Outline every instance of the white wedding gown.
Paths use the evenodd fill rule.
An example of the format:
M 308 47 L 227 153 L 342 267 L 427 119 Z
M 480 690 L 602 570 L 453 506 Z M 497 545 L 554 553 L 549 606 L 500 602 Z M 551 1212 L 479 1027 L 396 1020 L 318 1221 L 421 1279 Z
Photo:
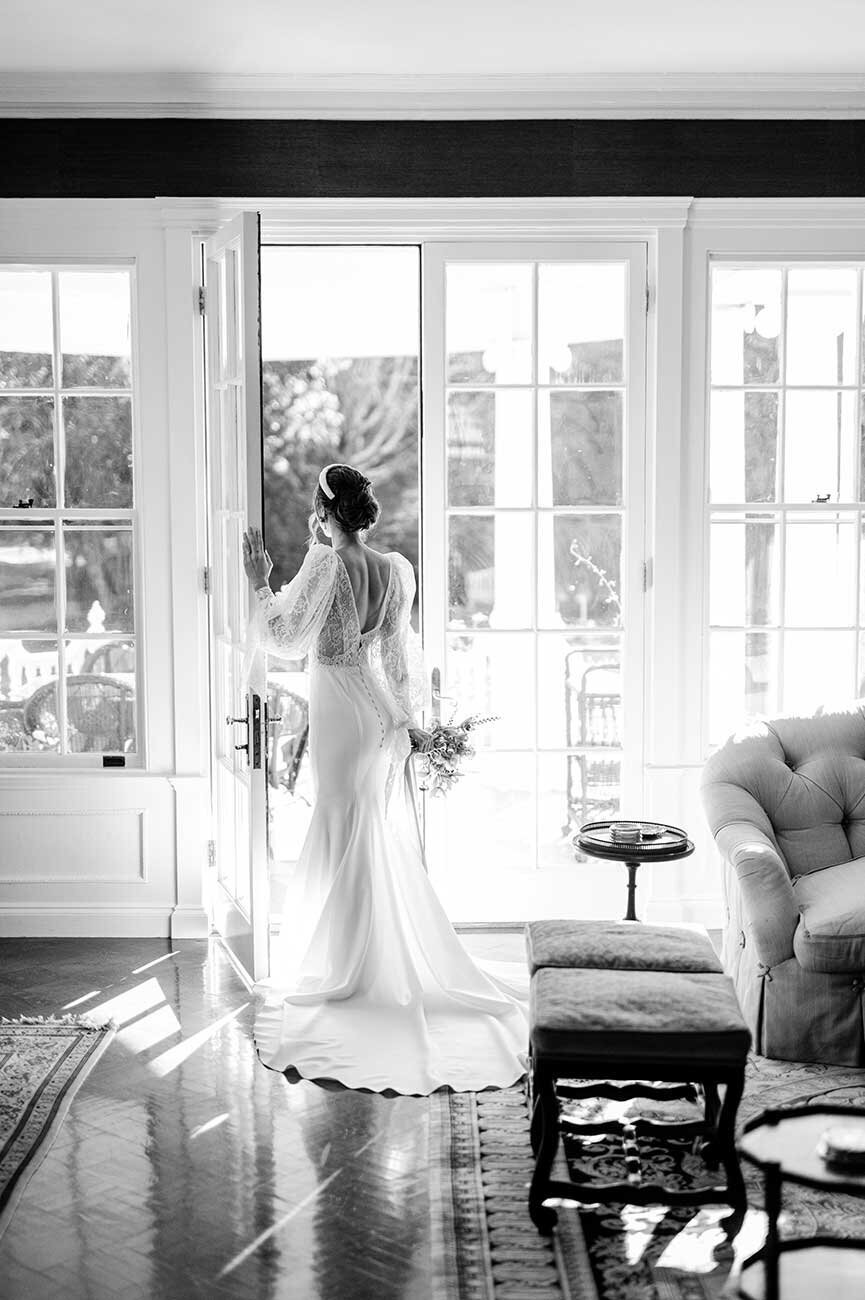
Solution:
M 527 1037 L 527 971 L 518 963 L 476 963 L 466 951 L 448 920 L 426 873 L 410 781 L 408 725 L 414 725 L 423 692 L 423 665 L 410 620 L 415 584 L 410 561 L 391 553 L 387 589 L 376 626 L 362 633 L 348 571 L 332 547 L 315 543 L 294 580 L 275 595 L 260 590 L 253 622 L 251 673 L 261 672 L 261 651 L 296 660 L 311 651 L 309 744 L 317 802 L 286 902 L 283 927 L 271 950 L 271 978 L 255 986 L 261 996 L 254 1033 L 261 1061 L 278 1071 L 294 1067 L 303 1077 L 335 1079 L 349 1086 L 425 1095 L 444 1085 L 463 1092 L 510 1085 L 524 1074 Z

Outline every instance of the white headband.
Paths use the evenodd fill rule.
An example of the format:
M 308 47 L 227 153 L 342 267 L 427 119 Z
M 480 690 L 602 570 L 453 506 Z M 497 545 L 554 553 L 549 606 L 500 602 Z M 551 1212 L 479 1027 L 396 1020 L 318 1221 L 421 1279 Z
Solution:
M 340 463 L 333 463 L 323 468 L 319 476 L 319 486 L 326 497 L 331 500 L 335 497 L 334 491 L 330 488 L 327 482 L 327 473 L 333 468 L 339 467 Z

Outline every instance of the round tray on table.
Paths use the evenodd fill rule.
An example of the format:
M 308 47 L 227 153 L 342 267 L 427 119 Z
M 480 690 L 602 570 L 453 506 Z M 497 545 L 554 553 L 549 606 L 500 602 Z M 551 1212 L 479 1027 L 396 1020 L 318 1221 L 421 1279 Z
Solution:
M 635 909 L 636 874 L 639 864 L 649 861 L 664 862 L 686 857 L 694 852 L 694 844 L 680 828 L 663 823 L 644 821 L 607 820 L 587 823 L 582 826 L 573 841 L 576 847 L 590 857 L 625 863 L 628 871 L 628 900 L 625 920 L 637 921 Z M 639 838 L 628 838 L 629 827 L 632 835 L 639 831 Z

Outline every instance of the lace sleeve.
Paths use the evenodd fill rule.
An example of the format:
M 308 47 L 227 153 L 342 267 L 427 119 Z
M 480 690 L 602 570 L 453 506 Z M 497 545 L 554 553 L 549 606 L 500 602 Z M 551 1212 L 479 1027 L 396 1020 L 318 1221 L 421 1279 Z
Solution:
M 264 587 L 256 590 L 249 622 L 246 661 L 247 676 L 252 678 L 261 667 L 264 653 L 288 660 L 301 659 L 306 655 L 321 630 L 331 606 L 337 574 L 333 553 L 329 547 L 318 544 L 310 548 L 297 575 L 276 594 Z
M 411 626 L 410 620 L 416 585 L 413 569 L 410 562 L 402 556 L 394 555 L 393 562 L 396 566 L 395 590 L 383 622 L 381 642 L 382 667 L 389 690 L 404 715 L 405 722 L 412 726 L 420 726 L 420 714 L 427 705 L 426 675 L 420 638 Z

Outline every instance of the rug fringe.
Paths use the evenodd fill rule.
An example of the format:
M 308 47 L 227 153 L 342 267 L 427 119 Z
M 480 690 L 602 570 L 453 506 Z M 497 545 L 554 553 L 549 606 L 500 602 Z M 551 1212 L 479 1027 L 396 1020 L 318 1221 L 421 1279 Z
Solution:
M 4 1017 L 0 1017 L 0 1025 L 65 1025 L 87 1031 L 98 1031 L 117 1030 L 117 1023 L 111 1017 L 99 1018 L 93 1015 L 67 1015 Z

